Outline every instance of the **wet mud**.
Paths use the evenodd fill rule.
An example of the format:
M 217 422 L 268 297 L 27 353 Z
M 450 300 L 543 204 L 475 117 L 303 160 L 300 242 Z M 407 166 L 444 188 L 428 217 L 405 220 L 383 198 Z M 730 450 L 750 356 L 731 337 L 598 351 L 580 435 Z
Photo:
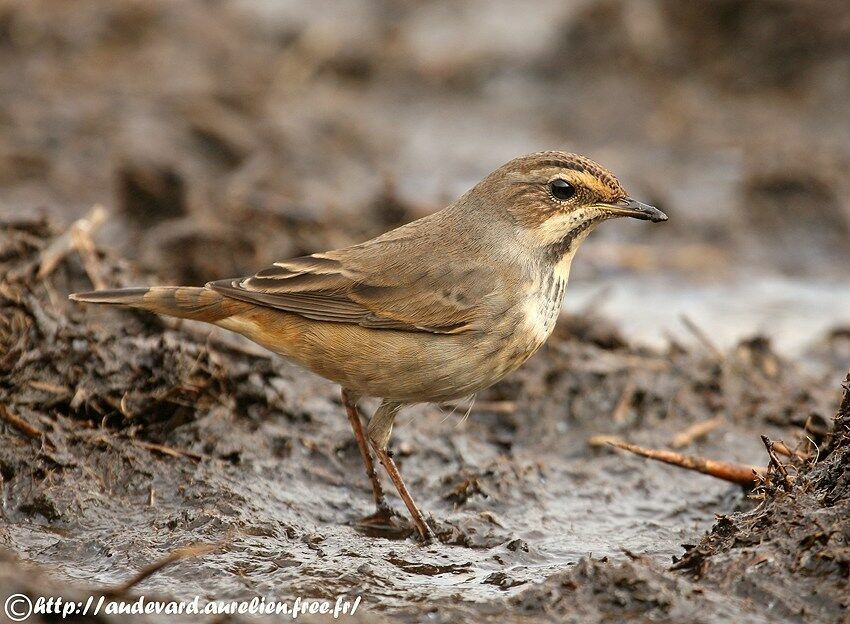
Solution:
M 147 314 L 73 307 L 65 294 L 89 286 L 93 269 L 111 286 L 147 279 L 100 249 L 90 256 L 72 247 L 42 279 L 37 272 L 56 247 L 57 231 L 45 221 L 4 222 L 0 386 L 4 397 L 0 452 L 4 549 L 75 587 L 110 588 L 177 548 L 199 542 L 219 545 L 215 552 L 174 563 L 141 582 L 132 592 L 191 599 L 196 594 L 221 598 L 362 595 L 366 612 L 413 619 L 502 618 L 506 608 L 516 617 L 610 621 L 641 614 L 675 622 L 682 613 L 738 616 L 744 621 L 817 615 L 827 622 L 847 604 L 846 512 L 848 500 L 846 418 L 832 425 L 840 393 L 835 375 L 816 377 L 775 355 L 763 338 L 745 341 L 730 353 L 672 345 L 666 352 L 633 347 L 611 327 L 595 319 L 564 317 L 548 346 L 517 373 L 476 398 L 472 406 L 414 406 L 401 415 L 392 445 L 408 484 L 437 527 L 438 543 L 424 546 L 404 535 L 365 535 L 353 525 L 371 511 L 370 491 L 335 387 L 225 334 L 192 325 L 172 326 Z M 692 425 L 721 415 L 721 423 L 686 450 L 708 457 L 766 466 L 768 458 L 759 436 L 764 434 L 812 457 L 787 463 L 794 480 L 784 483 L 773 473 L 748 496 L 737 486 L 623 454 L 593 443 L 602 434 L 662 448 Z

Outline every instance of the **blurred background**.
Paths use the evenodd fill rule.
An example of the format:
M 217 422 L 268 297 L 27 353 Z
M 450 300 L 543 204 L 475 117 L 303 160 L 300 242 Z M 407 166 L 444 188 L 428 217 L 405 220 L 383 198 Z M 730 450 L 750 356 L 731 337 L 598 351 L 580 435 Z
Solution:
M 615 171 L 632 195 L 665 209 L 672 219 L 662 227 L 626 220 L 605 224 L 579 253 L 566 305 L 569 311 L 591 310 L 612 317 L 632 336 L 650 343 L 680 334 L 684 313 L 723 347 L 742 335 L 763 331 L 787 351 L 802 352 L 827 332 L 850 339 L 850 7 L 845 0 L 715 0 L 707 3 L 666 0 L 407 1 L 163 0 L 0 0 L 0 216 L 43 213 L 68 223 L 100 202 L 112 213 L 97 238 L 168 281 L 192 284 L 251 272 L 274 260 L 354 243 L 444 206 L 497 166 L 522 153 L 552 148 L 585 153 Z

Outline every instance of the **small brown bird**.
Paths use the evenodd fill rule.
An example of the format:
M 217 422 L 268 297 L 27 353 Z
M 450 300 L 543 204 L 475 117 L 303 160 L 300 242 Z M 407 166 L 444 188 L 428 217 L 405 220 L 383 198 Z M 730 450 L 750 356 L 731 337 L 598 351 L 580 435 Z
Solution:
M 250 277 L 209 282 L 205 287 L 163 287 L 108 290 L 70 295 L 76 301 L 129 306 L 171 316 L 208 322 L 244 335 L 263 346 L 342 386 L 342 399 L 371 483 L 377 509 L 364 523 L 388 523 L 392 515 L 374 468 L 370 447 L 381 461 L 411 515 L 415 528 L 426 542 L 433 534 L 404 484 L 388 446 L 394 419 L 404 405 L 421 402 L 439 402 L 466 397 L 497 382 L 536 352 L 551 334 L 559 314 L 572 261 L 579 245 L 600 221 L 625 216 L 656 222 L 668 219 L 662 211 L 630 198 L 614 175 L 587 157 L 556 151 L 547 151 L 520 157 L 497 169 L 447 208 L 358 245 L 278 262 Z M 364 433 L 356 403 L 364 395 L 383 399 Z

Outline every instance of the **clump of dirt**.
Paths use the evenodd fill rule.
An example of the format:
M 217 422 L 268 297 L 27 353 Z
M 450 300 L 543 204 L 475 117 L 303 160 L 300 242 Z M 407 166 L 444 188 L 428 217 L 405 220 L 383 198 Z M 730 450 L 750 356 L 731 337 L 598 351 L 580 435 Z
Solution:
M 0 259 L 0 345 L 2 540 L 5 547 L 62 579 L 100 588 L 116 585 L 178 547 L 197 542 L 223 545 L 215 553 L 178 562 L 143 581 L 136 590 L 189 599 L 196 594 L 230 597 L 272 593 L 277 597 L 363 595 L 366 611 L 415 618 L 430 610 L 437 621 L 466 616 L 480 621 L 512 608 L 516 621 L 540 617 L 611 621 L 642 613 L 674 621 L 689 610 L 741 617 L 762 613 L 758 602 L 725 602 L 724 583 L 751 559 L 742 543 L 765 544 L 786 530 L 785 557 L 755 567 L 772 573 L 777 593 L 839 581 L 846 567 L 831 514 L 847 501 L 841 468 L 846 452 L 845 417 L 831 435 L 827 417 L 835 408 L 832 379 L 812 377 L 776 355 L 764 338 L 743 341 L 733 353 L 722 353 L 694 326 L 700 349 L 672 345 L 665 352 L 632 346 L 610 325 L 587 318 L 565 318 L 547 347 L 524 367 L 467 406 L 416 406 L 401 416 L 394 443 L 397 458 L 418 501 L 435 519 L 441 542 L 424 548 L 413 541 L 361 535 L 350 524 L 370 511 L 368 487 L 334 387 L 226 333 L 127 311 L 75 308 L 65 299 L 68 292 L 91 288 L 92 282 L 116 286 L 148 281 L 120 260 L 92 246 L 80 226 L 63 235 L 44 220 L 4 222 Z M 738 488 L 587 444 L 602 433 L 665 447 L 677 433 L 719 415 L 720 419 L 701 438 L 688 442 L 694 454 L 763 465 L 767 461 L 759 433 L 821 457 L 812 470 L 800 463 L 792 488 L 770 481 L 755 492 L 763 498 L 756 510 Z M 694 543 L 715 513 L 728 518 L 675 566 L 687 572 L 668 570 L 664 562 L 681 553 L 680 543 Z M 823 600 L 818 613 L 830 613 L 836 603 Z M 763 534 L 766 517 L 777 527 Z M 795 608 L 788 598 L 782 613 Z
M 847 376 L 844 396 L 828 442 L 820 452 L 816 462 L 787 466 L 788 475 L 777 472 L 754 491 L 750 497 L 760 502 L 755 509 L 720 516 L 711 531 L 698 545 L 689 547 L 673 568 L 687 572 L 691 578 L 766 607 L 766 612 L 776 618 L 804 618 L 819 621 L 838 621 L 850 606 L 850 523 L 847 518 L 850 504 L 850 375 Z M 794 579 L 794 590 L 789 592 L 788 579 Z
M 699 588 L 650 561 L 640 558 L 635 558 L 615 563 L 608 560 L 587 558 L 582 560 L 567 572 L 547 580 L 543 585 L 525 592 L 511 602 L 518 615 L 517 621 L 536 621 L 598 623 L 634 621 L 647 621 L 667 623 L 683 622 L 750 621 L 739 605 L 724 602 L 723 596 L 705 588 Z
M 50 229 L 44 221 L 24 224 L 6 224 L 5 257 L 0 262 L 0 269 L 5 275 L 1 305 L 3 321 L 0 331 L 0 386 L 12 401 L 11 405 L 26 419 L 36 419 L 39 413 L 58 413 L 75 419 L 83 426 L 94 426 L 140 432 L 151 439 L 190 420 L 197 410 L 205 410 L 223 402 L 248 375 L 257 386 L 268 383 L 268 360 L 261 359 L 249 368 L 231 367 L 225 375 L 222 362 L 200 341 L 182 340 L 172 331 L 166 331 L 167 321 L 132 313 L 126 314 L 122 323 L 107 329 L 100 323 L 82 323 L 85 312 L 64 302 L 67 293 L 80 288 L 90 288 L 84 266 L 78 261 L 63 261 L 47 281 L 33 279 L 45 256 L 50 255 Z M 98 253 L 99 267 L 107 267 L 108 282 L 118 286 L 127 279 L 127 271 L 113 260 L 108 262 Z M 271 409 L 266 391 L 242 394 L 242 408 Z

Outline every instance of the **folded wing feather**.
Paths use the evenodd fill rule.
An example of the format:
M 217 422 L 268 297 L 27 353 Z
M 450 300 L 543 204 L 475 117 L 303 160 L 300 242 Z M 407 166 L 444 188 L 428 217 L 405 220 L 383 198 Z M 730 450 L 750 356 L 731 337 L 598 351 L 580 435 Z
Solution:
M 312 320 L 357 324 L 369 328 L 452 334 L 476 330 L 485 303 L 494 293 L 492 274 L 483 266 L 450 264 L 429 272 L 411 256 L 394 260 L 391 254 L 364 253 L 365 248 L 357 247 L 278 262 L 248 278 L 210 282 L 207 287 L 233 298 L 290 312 Z

